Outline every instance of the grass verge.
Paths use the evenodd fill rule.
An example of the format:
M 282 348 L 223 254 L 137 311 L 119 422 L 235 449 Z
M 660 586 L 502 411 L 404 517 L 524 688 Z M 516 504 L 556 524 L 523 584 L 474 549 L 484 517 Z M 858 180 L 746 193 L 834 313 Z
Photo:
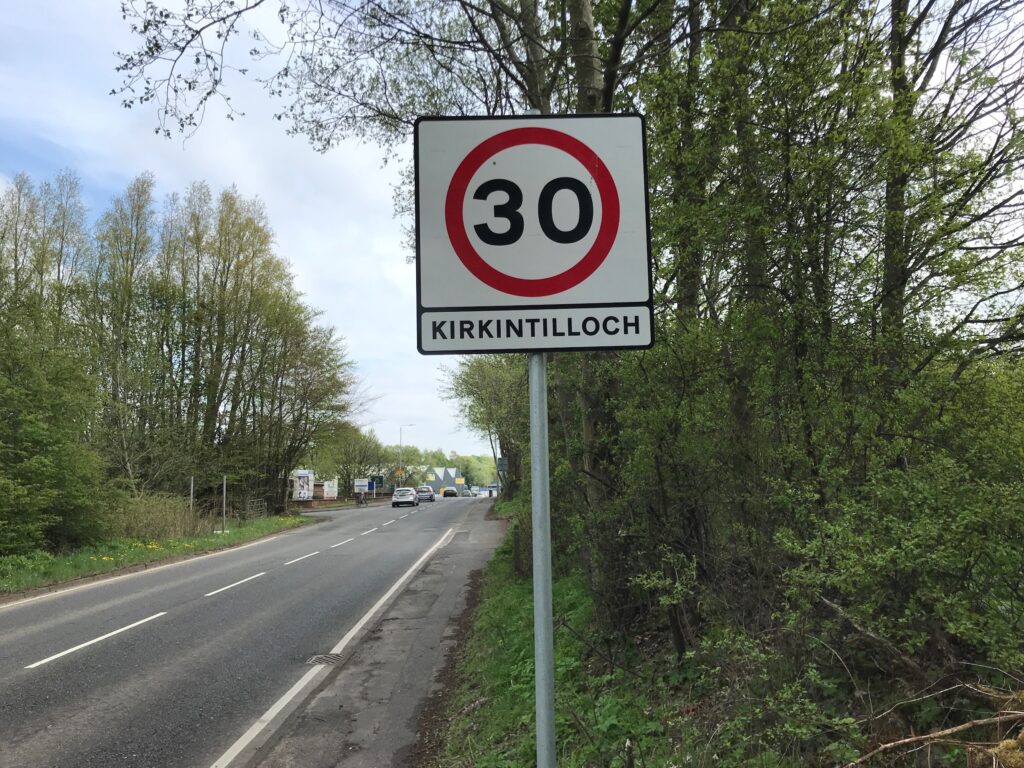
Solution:
M 562 768 L 683 765 L 688 751 L 675 682 L 654 671 L 674 667 L 646 652 L 629 653 L 596 647 L 592 602 L 579 575 L 557 576 L 553 583 L 555 639 L 556 717 L 558 765 Z M 482 599 L 458 674 L 459 686 L 452 698 L 447 718 L 449 726 L 433 768 L 517 768 L 535 764 L 535 719 L 532 584 L 516 577 L 511 535 L 497 551 L 485 574 Z
M 42 551 L 21 555 L 0 556 L 0 595 L 15 593 L 118 570 L 136 565 L 152 563 L 223 549 L 314 521 L 302 516 L 275 516 L 242 522 L 230 521 L 227 533 L 209 532 L 195 535 L 155 540 L 122 539 L 95 546 L 84 547 L 65 554 L 55 555 Z

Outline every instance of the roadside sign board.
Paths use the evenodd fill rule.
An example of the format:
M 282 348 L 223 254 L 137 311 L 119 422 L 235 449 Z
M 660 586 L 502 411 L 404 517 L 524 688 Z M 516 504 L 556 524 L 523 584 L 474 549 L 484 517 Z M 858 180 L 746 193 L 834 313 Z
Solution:
M 370 482 L 368 478 L 354 479 L 354 492 L 366 492 L 370 490 Z
M 418 118 L 415 129 L 418 349 L 423 354 L 644 348 L 653 344 L 653 310 L 644 121 L 639 114 L 497 118 Z
M 465 483 L 465 479 L 462 477 L 456 477 L 454 481 L 456 485 L 461 485 Z
M 497 457 L 496 464 L 496 470 L 500 472 L 508 472 L 508 457 Z

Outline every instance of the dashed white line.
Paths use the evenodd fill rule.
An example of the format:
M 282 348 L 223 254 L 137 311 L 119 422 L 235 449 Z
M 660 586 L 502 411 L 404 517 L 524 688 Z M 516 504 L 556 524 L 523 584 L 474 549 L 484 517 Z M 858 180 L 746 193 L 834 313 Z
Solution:
M 44 659 L 29 665 L 24 669 L 32 669 L 69 654 L 89 646 L 160 617 L 166 615 L 166 612 L 161 612 L 154 615 L 96 638 Z
M 404 519 L 408 517 L 408 514 L 400 516 L 400 519 Z
M 338 543 L 330 546 L 329 548 L 335 548 L 350 542 L 354 540 L 353 538 L 350 538 Z
M 389 521 L 384 523 L 383 523 L 382 527 L 385 526 L 389 525 L 397 521 L 393 519 Z
M 378 528 L 374 528 L 360 534 L 360 536 L 364 536 L 378 530 Z
M 285 561 L 284 565 L 289 565 L 300 561 L 313 556 L 319 554 L 319 551 L 310 553 L 286 562 Z
M 261 572 L 234 583 L 205 594 L 204 597 L 212 596 L 229 589 L 264 575 L 267 572 Z

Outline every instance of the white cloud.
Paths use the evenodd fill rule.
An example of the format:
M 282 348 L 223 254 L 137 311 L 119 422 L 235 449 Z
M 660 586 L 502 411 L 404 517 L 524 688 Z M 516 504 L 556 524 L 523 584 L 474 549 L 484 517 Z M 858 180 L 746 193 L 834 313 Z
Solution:
M 0 66 L 0 119 L 7 135 L 0 142 L 0 185 L 24 168 L 38 168 L 48 176 L 67 166 L 79 173 L 87 195 L 117 193 L 138 173 L 153 171 L 161 193 L 183 192 L 191 181 L 204 180 L 216 191 L 234 184 L 244 196 L 262 199 L 275 234 L 277 251 L 291 263 L 299 289 L 341 335 L 367 389 L 378 398 L 358 420 L 373 428 L 384 442 L 397 444 L 399 424 L 416 423 L 403 431 L 407 444 L 470 453 L 487 453 L 487 442 L 462 428 L 455 404 L 439 400 L 439 368 L 451 358 L 421 357 L 415 347 L 415 266 L 407 264 L 400 224 L 392 215 L 392 186 L 398 177 L 393 167 L 382 168 L 377 147 L 348 142 L 321 156 L 301 138 L 287 136 L 262 88 L 239 79 L 231 102 L 247 116 L 237 121 L 226 120 L 220 107 L 212 105 L 200 130 L 188 141 L 163 139 L 155 134 L 156 111 L 123 108 L 110 91 L 119 84 L 114 51 L 131 49 L 134 43 L 115 3 L 104 0 L 38 0 L 8 7 L 0 37 L 5 54 Z

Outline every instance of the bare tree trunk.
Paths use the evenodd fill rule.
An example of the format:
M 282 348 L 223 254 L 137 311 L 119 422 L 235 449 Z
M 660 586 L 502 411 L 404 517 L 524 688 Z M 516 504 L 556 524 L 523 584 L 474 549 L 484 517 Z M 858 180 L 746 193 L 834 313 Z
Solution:
M 571 51 L 576 73 L 577 97 L 576 110 L 578 114 L 596 113 L 601 110 L 602 103 L 603 69 L 599 55 L 595 33 L 592 1 L 588 0 L 569 0 L 568 7 L 570 30 Z
M 906 231 L 907 193 L 910 177 L 905 150 L 901 149 L 910 139 L 909 133 L 912 108 L 912 93 L 906 69 L 908 0 L 893 0 L 890 7 L 889 57 L 890 61 L 889 82 L 892 94 L 892 122 L 889 151 L 886 159 L 881 297 L 881 339 L 886 373 L 885 384 L 890 394 L 897 385 L 903 363 L 903 346 L 902 342 L 906 285 L 909 275 Z

